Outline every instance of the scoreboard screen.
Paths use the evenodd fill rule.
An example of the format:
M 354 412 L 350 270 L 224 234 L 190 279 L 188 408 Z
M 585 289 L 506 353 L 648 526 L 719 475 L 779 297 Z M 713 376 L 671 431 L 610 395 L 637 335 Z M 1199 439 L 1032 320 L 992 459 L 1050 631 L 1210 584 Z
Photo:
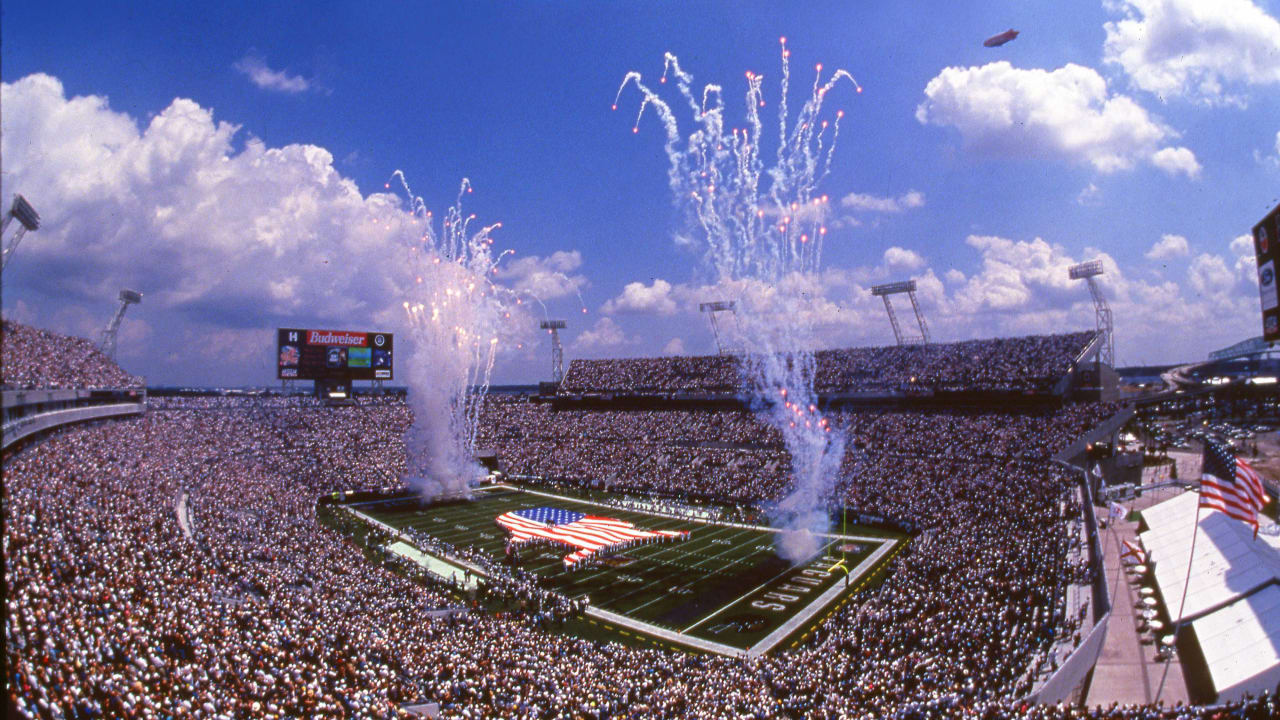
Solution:
M 389 333 L 284 328 L 278 329 L 277 358 L 278 380 L 393 380 L 393 335 Z
M 1280 269 L 1280 250 L 1277 246 L 1280 242 L 1280 206 L 1276 206 L 1264 219 L 1254 226 L 1252 234 L 1255 245 L 1263 329 L 1263 339 L 1268 342 L 1280 340 L 1280 285 L 1277 281 L 1277 273 Z

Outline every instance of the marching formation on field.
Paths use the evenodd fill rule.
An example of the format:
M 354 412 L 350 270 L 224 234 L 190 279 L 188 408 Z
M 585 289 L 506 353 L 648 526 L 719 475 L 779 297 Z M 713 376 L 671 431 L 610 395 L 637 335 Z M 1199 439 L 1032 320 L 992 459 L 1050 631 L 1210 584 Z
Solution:
M 432 618 L 425 610 L 457 606 L 456 597 L 407 560 L 373 564 L 341 533 L 317 522 L 315 499 L 342 490 L 369 490 L 395 484 L 404 471 L 408 407 L 386 398 L 337 409 L 292 399 L 196 398 L 159 400 L 141 417 L 65 429 L 4 458 L 4 557 L 8 595 L 5 634 L 9 714 L 26 718 L 390 718 L 410 701 L 438 701 L 443 717 L 592 718 L 1084 718 L 1099 720 L 1277 717 L 1280 701 L 1269 695 L 1215 708 L 1147 706 L 1026 706 L 1021 702 L 1055 643 L 1072 643 L 1080 622 L 1063 604 L 1066 586 L 1095 571 L 1079 560 L 1078 508 L 1070 480 L 1041 461 L 1110 412 L 1090 404 L 1044 414 L 933 412 L 850 413 L 840 420 L 858 448 L 835 491 L 848 505 L 930 528 L 927 549 L 913 543 L 895 557 L 883 586 L 856 594 L 798 647 L 754 660 L 709 657 L 590 641 L 548 632 L 537 578 L 510 572 L 488 592 L 510 594 L 513 611 Z M 619 490 L 687 490 L 740 502 L 766 501 L 785 489 L 785 470 L 759 472 L 732 465 L 738 457 L 754 457 L 764 465 L 781 458 L 770 434 L 741 413 L 545 413 L 525 402 L 493 400 L 486 409 L 485 436 L 501 443 L 501 458 L 524 442 L 541 449 L 509 460 L 557 477 L 588 477 L 614 467 Z M 689 452 L 661 474 L 646 472 L 639 456 L 614 458 L 629 436 L 650 452 Z M 43 357 L 66 350 L 53 335 L 26 347 Z M 187 498 L 190 536 L 177 520 L 177 499 Z

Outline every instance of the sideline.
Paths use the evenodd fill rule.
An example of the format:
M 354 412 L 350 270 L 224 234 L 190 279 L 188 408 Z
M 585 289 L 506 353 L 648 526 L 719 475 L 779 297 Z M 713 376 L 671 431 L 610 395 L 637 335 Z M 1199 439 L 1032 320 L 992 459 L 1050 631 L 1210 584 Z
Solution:
M 471 590 L 478 587 L 479 583 L 478 578 L 474 575 L 469 573 L 463 568 L 423 552 L 403 541 L 398 541 L 388 546 L 388 550 L 417 563 L 434 575 L 456 585 L 460 584 L 463 590 Z
M 403 544 L 415 549 L 411 538 L 401 531 L 359 511 L 348 509 L 351 513 L 394 536 Z M 422 554 L 456 570 L 470 571 L 474 580 L 476 576 L 489 577 L 489 575 L 478 567 L 469 563 L 452 558 L 447 562 L 434 556 L 423 553 Z M 416 558 L 409 557 L 432 573 L 447 582 L 451 582 L 451 578 L 439 574 L 432 567 Z M 404 553 L 397 553 L 408 557 Z
M 830 604 L 837 597 L 849 588 L 837 580 L 837 583 L 822 593 L 811 603 L 786 621 L 749 650 L 748 656 L 752 658 L 759 657 L 797 630 L 800 626 L 810 622 L 815 615 Z M 903 540 L 895 540 L 885 539 L 879 548 L 857 565 L 853 572 L 849 574 L 850 579 L 855 576 L 862 581 L 870 569 Z

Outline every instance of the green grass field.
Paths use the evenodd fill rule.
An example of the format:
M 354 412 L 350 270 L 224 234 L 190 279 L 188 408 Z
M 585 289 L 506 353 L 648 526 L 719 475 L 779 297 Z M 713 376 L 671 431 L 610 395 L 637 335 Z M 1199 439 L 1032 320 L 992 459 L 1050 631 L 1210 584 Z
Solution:
M 573 549 L 544 545 L 525 552 L 518 565 L 540 577 L 546 587 L 574 598 L 589 596 L 591 617 L 672 643 L 723 654 L 760 654 L 805 633 L 845 596 L 863 586 L 871 576 L 906 540 L 905 536 L 855 526 L 822 538 L 821 549 L 809 560 L 793 567 L 773 550 L 777 530 L 672 518 L 599 504 L 593 500 L 505 486 L 477 492 L 475 499 L 424 506 L 416 499 L 404 498 L 350 504 L 350 509 L 394 529 L 414 528 L 458 547 L 475 547 L 503 561 L 506 531 L 495 523 L 495 517 L 508 511 L 547 506 L 621 519 L 646 529 L 689 530 L 687 541 L 636 546 L 591 567 L 565 573 L 562 558 Z M 849 575 L 832 565 L 843 560 Z

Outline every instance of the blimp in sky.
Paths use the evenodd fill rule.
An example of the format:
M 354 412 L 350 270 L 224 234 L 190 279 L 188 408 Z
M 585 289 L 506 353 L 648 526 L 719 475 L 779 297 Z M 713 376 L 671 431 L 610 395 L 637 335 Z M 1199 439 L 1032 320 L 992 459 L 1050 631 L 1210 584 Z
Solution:
M 982 44 L 986 47 L 998 47 L 1016 38 L 1020 33 L 1014 29 L 1010 29 L 986 39 Z

